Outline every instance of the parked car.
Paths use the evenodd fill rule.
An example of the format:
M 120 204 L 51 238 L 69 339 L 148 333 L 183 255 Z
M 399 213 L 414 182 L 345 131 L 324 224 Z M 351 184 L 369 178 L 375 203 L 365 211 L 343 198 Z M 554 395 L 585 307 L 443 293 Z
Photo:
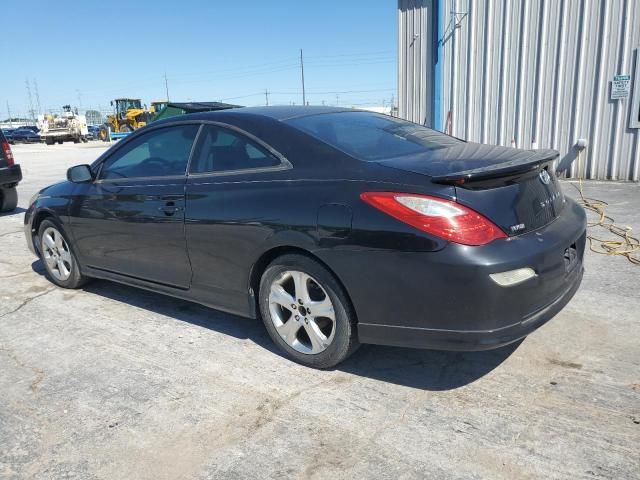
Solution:
M 13 144 L 13 131 L 16 129 L 2 129 L 2 134 L 3 132 L 4 137 L 8 143 Z
M 181 116 L 154 123 L 122 140 L 91 164 L 69 168 L 66 181 L 43 189 L 24 215 L 28 247 L 43 259 L 49 280 L 64 288 L 78 288 L 92 277 L 107 279 L 187 299 L 242 316 L 262 318 L 272 339 L 289 358 L 312 367 L 332 367 L 346 358 L 361 343 L 459 350 L 491 349 L 521 339 L 548 321 L 566 305 L 582 282 L 586 223 L 585 211 L 576 202 L 564 196 L 551 164 L 558 154 L 551 150 L 523 150 L 465 142 L 413 123 L 375 113 L 345 109 L 303 106 L 247 108 Z
M 28 129 L 33 131 L 35 133 L 39 133 L 40 131 L 40 130 L 37 126 L 33 125 L 25 125 L 27 126 L 19 127 L 23 129 Z
M 99 138 L 99 132 L 100 128 L 94 125 L 90 125 L 86 128 L 88 128 L 88 133 L 85 137 L 89 140 L 94 140 Z
M 21 127 L 16 129 L 12 132 L 12 138 L 13 142 L 36 143 L 41 141 L 40 135 L 36 133 L 30 128 L 25 127 Z
M 16 188 L 18 184 L 22 179 L 22 175 L 20 166 L 15 164 L 13 155 L 9 144 L 2 131 L 0 131 L 0 212 L 5 212 L 12 211 L 16 208 L 18 197 Z

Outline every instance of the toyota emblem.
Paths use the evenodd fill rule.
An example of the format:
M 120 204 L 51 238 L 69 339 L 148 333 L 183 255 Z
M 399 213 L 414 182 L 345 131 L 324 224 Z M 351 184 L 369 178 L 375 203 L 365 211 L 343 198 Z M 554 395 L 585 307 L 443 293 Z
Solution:
M 542 183 L 546 185 L 548 185 L 550 182 L 551 178 L 549 174 L 546 169 L 544 169 L 539 173 L 539 177 Z

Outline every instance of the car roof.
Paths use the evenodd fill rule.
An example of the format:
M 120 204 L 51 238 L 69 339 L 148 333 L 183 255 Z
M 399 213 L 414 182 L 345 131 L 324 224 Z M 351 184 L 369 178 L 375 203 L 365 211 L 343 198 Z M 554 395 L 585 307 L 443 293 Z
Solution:
M 214 120 L 229 116 L 230 114 L 244 116 L 242 115 L 268 117 L 278 121 L 283 121 L 299 117 L 330 113 L 349 112 L 357 110 L 348 108 L 321 106 L 266 106 L 262 107 L 245 107 L 198 113 L 189 115 L 189 118 L 207 119 Z M 176 121 L 181 117 L 171 117 Z

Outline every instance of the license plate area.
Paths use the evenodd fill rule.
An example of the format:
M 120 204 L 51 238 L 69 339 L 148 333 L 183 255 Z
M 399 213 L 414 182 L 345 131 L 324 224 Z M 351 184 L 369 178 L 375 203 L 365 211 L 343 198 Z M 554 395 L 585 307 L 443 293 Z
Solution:
M 571 272 L 576 266 L 579 262 L 579 257 L 576 242 L 565 249 L 563 256 L 564 263 L 566 272 Z

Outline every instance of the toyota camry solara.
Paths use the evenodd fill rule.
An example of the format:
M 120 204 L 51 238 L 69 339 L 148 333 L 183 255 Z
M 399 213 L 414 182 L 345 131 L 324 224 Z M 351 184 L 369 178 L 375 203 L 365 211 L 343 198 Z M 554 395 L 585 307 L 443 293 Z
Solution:
M 66 181 L 47 187 L 34 197 L 25 215 L 25 234 L 30 247 L 43 261 L 50 281 L 64 288 L 78 288 L 91 278 L 102 278 L 179 297 L 242 316 L 261 317 L 271 337 L 290 359 L 318 368 L 336 366 L 363 343 L 456 350 L 491 349 L 523 338 L 557 314 L 573 296 L 582 280 L 586 222 L 584 210 L 563 194 L 552 166 L 558 152 L 550 150 L 523 150 L 469 143 L 410 122 L 370 112 L 321 107 L 246 108 L 182 116 L 151 124 L 114 145 L 92 164 L 69 168 Z

